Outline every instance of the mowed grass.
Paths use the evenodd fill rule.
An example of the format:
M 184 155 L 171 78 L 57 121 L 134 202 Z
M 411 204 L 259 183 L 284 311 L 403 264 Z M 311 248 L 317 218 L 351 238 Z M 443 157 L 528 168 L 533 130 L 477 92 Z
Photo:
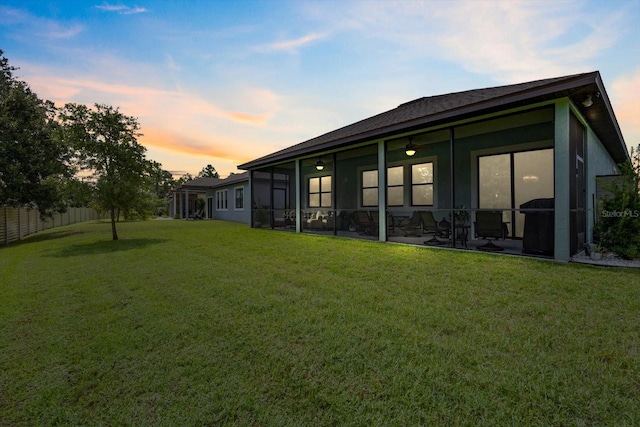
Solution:
M 149 221 L 118 224 L 121 241 L 110 241 L 109 223 L 88 223 L 54 229 L 0 250 L 0 425 L 249 425 L 253 426 L 402 425 L 640 425 L 640 271 L 609 269 L 510 257 L 249 229 L 245 226 L 217 221 Z

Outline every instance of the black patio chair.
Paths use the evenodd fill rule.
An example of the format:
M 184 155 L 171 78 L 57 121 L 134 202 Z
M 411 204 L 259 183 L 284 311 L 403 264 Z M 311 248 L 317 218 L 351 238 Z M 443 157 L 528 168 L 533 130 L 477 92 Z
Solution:
M 442 230 L 439 225 L 431 211 L 419 211 L 419 213 L 421 220 L 423 231 L 426 234 L 431 234 L 433 237 L 429 240 L 425 241 L 424 244 L 431 245 L 438 245 L 444 243 L 437 239 L 440 237 L 445 237 L 449 230 Z
M 371 234 L 373 226 L 372 225 L 372 221 L 368 211 L 358 210 L 353 212 L 353 220 L 357 231 L 361 234 Z
M 478 250 L 489 251 L 502 251 L 505 249 L 497 245 L 490 239 L 505 239 L 506 235 L 505 231 L 507 228 L 502 219 L 502 211 L 476 211 L 475 232 L 475 236 L 481 238 L 486 239 L 487 243 L 478 247 Z
M 414 211 L 411 217 L 406 224 L 402 225 L 400 229 L 404 234 L 405 237 L 414 236 L 418 236 L 416 237 L 422 236 L 423 230 L 422 222 L 421 217 L 419 211 Z

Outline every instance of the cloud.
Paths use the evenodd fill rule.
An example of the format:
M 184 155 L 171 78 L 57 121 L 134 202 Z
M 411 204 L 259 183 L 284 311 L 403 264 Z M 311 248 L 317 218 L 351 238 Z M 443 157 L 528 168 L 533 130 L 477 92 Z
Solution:
M 161 127 L 152 127 L 143 130 L 144 136 L 140 138 L 141 142 L 148 147 L 152 146 L 161 149 L 184 154 L 193 154 L 201 156 L 208 156 L 230 160 L 238 162 L 243 161 L 247 156 L 239 155 L 237 151 L 231 148 L 237 145 L 238 141 L 221 138 L 215 142 L 201 136 L 197 137 L 165 128 Z
M 165 63 L 167 68 L 172 71 L 180 71 L 181 67 L 176 63 L 173 57 L 169 54 L 165 54 Z
M 148 9 L 141 7 L 131 7 L 124 5 L 118 5 L 102 4 L 104 5 L 99 5 L 93 6 L 97 9 L 107 12 L 117 12 L 118 14 L 125 15 L 136 14 L 148 12 Z
M 611 85 L 610 96 L 613 107 L 624 137 L 629 148 L 636 147 L 640 144 L 640 100 L 637 98 L 640 93 L 640 67 L 633 71 L 614 80 Z
M 41 39 L 41 38 L 52 39 L 69 39 L 74 37 L 81 33 L 85 30 L 85 25 L 74 23 L 65 24 L 57 21 L 34 16 L 24 10 L 0 6 L 0 25 L 10 27 L 14 27 L 19 30 L 13 36 L 18 39 L 24 39 L 27 33 L 30 40 L 34 38 Z
M 407 64 L 419 64 L 429 60 L 441 66 L 449 62 L 452 70 L 459 68 L 472 73 L 491 76 L 496 81 L 506 84 L 559 75 L 593 70 L 592 62 L 624 36 L 619 29 L 625 16 L 624 11 L 594 9 L 584 2 L 574 1 L 553 2 L 545 1 L 502 1 L 468 0 L 443 2 L 425 1 L 364 2 L 341 3 L 341 14 L 336 15 L 331 3 L 320 3 L 306 9 L 309 17 L 341 37 L 351 36 L 352 48 L 361 51 L 380 51 L 388 56 L 392 52 L 394 62 L 402 61 Z
M 454 31 L 445 33 L 437 39 L 444 49 L 442 53 L 448 58 L 460 64 L 469 71 L 482 74 L 489 74 L 504 82 L 519 82 L 547 76 L 576 73 L 589 70 L 589 62 L 616 42 L 619 32 L 615 31 L 618 20 L 616 15 L 598 16 L 596 28 L 590 24 L 593 20 L 583 14 L 574 2 L 477 2 L 461 2 L 439 14 Z
M 22 68 L 29 71 L 24 78 L 41 98 L 53 100 L 59 107 L 68 101 L 92 105 L 97 102 L 119 107 L 123 114 L 136 117 L 141 125 L 142 136 L 139 141 L 149 149 L 149 157 L 166 165 L 177 165 L 176 159 L 181 159 L 179 169 L 199 169 L 211 162 L 222 173 L 236 170 L 235 166 L 265 153 L 259 142 L 272 133 L 270 121 L 280 110 L 280 97 L 269 89 L 246 86 L 227 88 L 223 91 L 210 95 L 182 90 L 160 90 L 157 82 L 154 86 L 130 83 L 110 83 L 111 78 L 122 82 L 120 75 L 103 76 L 82 74 L 75 71 L 51 69 L 23 63 Z M 153 80 L 143 65 L 110 60 L 109 70 L 122 70 L 128 74 L 130 82 L 136 76 L 144 76 L 145 80 Z M 102 61 L 88 58 L 92 69 L 108 69 L 94 66 Z M 223 100 L 219 105 L 209 100 L 205 96 L 215 96 Z
M 136 114 L 143 116 L 157 114 L 160 110 L 169 108 L 176 115 L 183 115 L 187 114 L 192 117 L 200 117 L 220 119 L 250 126 L 263 126 L 273 114 L 269 113 L 251 113 L 226 109 L 211 103 L 197 95 L 186 92 L 162 90 L 149 87 L 107 83 L 81 76 L 72 78 L 35 74 L 37 75 L 27 75 L 26 79 L 32 88 L 44 98 L 48 98 L 59 104 L 63 104 L 67 102 L 79 102 L 91 104 L 95 102 L 106 103 L 115 103 L 121 107 L 136 110 Z
M 327 34 L 312 33 L 296 39 L 281 41 L 259 46 L 255 48 L 256 51 L 268 53 L 271 52 L 278 52 L 297 53 L 298 50 L 316 41 L 321 40 L 327 37 Z

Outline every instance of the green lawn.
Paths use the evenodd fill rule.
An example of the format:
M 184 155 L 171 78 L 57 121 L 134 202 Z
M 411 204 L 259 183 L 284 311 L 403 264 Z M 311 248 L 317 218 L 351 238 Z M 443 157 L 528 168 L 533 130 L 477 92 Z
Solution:
M 403 425 L 640 425 L 640 275 L 638 271 L 609 269 L 520 258 L 258 230 L 219 221 L 151 221 L 119 224 L 120 241 L 111 242 L 109 223 L 82 224 L 50 230 L 0 250 L 0 425 L 249 425 L 254 426 Z

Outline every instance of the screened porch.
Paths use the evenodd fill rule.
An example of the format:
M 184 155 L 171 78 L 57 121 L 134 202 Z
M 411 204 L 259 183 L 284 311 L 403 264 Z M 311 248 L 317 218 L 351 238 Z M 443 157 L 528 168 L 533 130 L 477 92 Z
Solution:
M 554 110 L 552 106 L 441 129 L 411 132 L 327 153 L 323 153 L 282 164 L 252 171 L 252 227 L 258 227 L 411 244 L 540 256 L 554 256 Z

